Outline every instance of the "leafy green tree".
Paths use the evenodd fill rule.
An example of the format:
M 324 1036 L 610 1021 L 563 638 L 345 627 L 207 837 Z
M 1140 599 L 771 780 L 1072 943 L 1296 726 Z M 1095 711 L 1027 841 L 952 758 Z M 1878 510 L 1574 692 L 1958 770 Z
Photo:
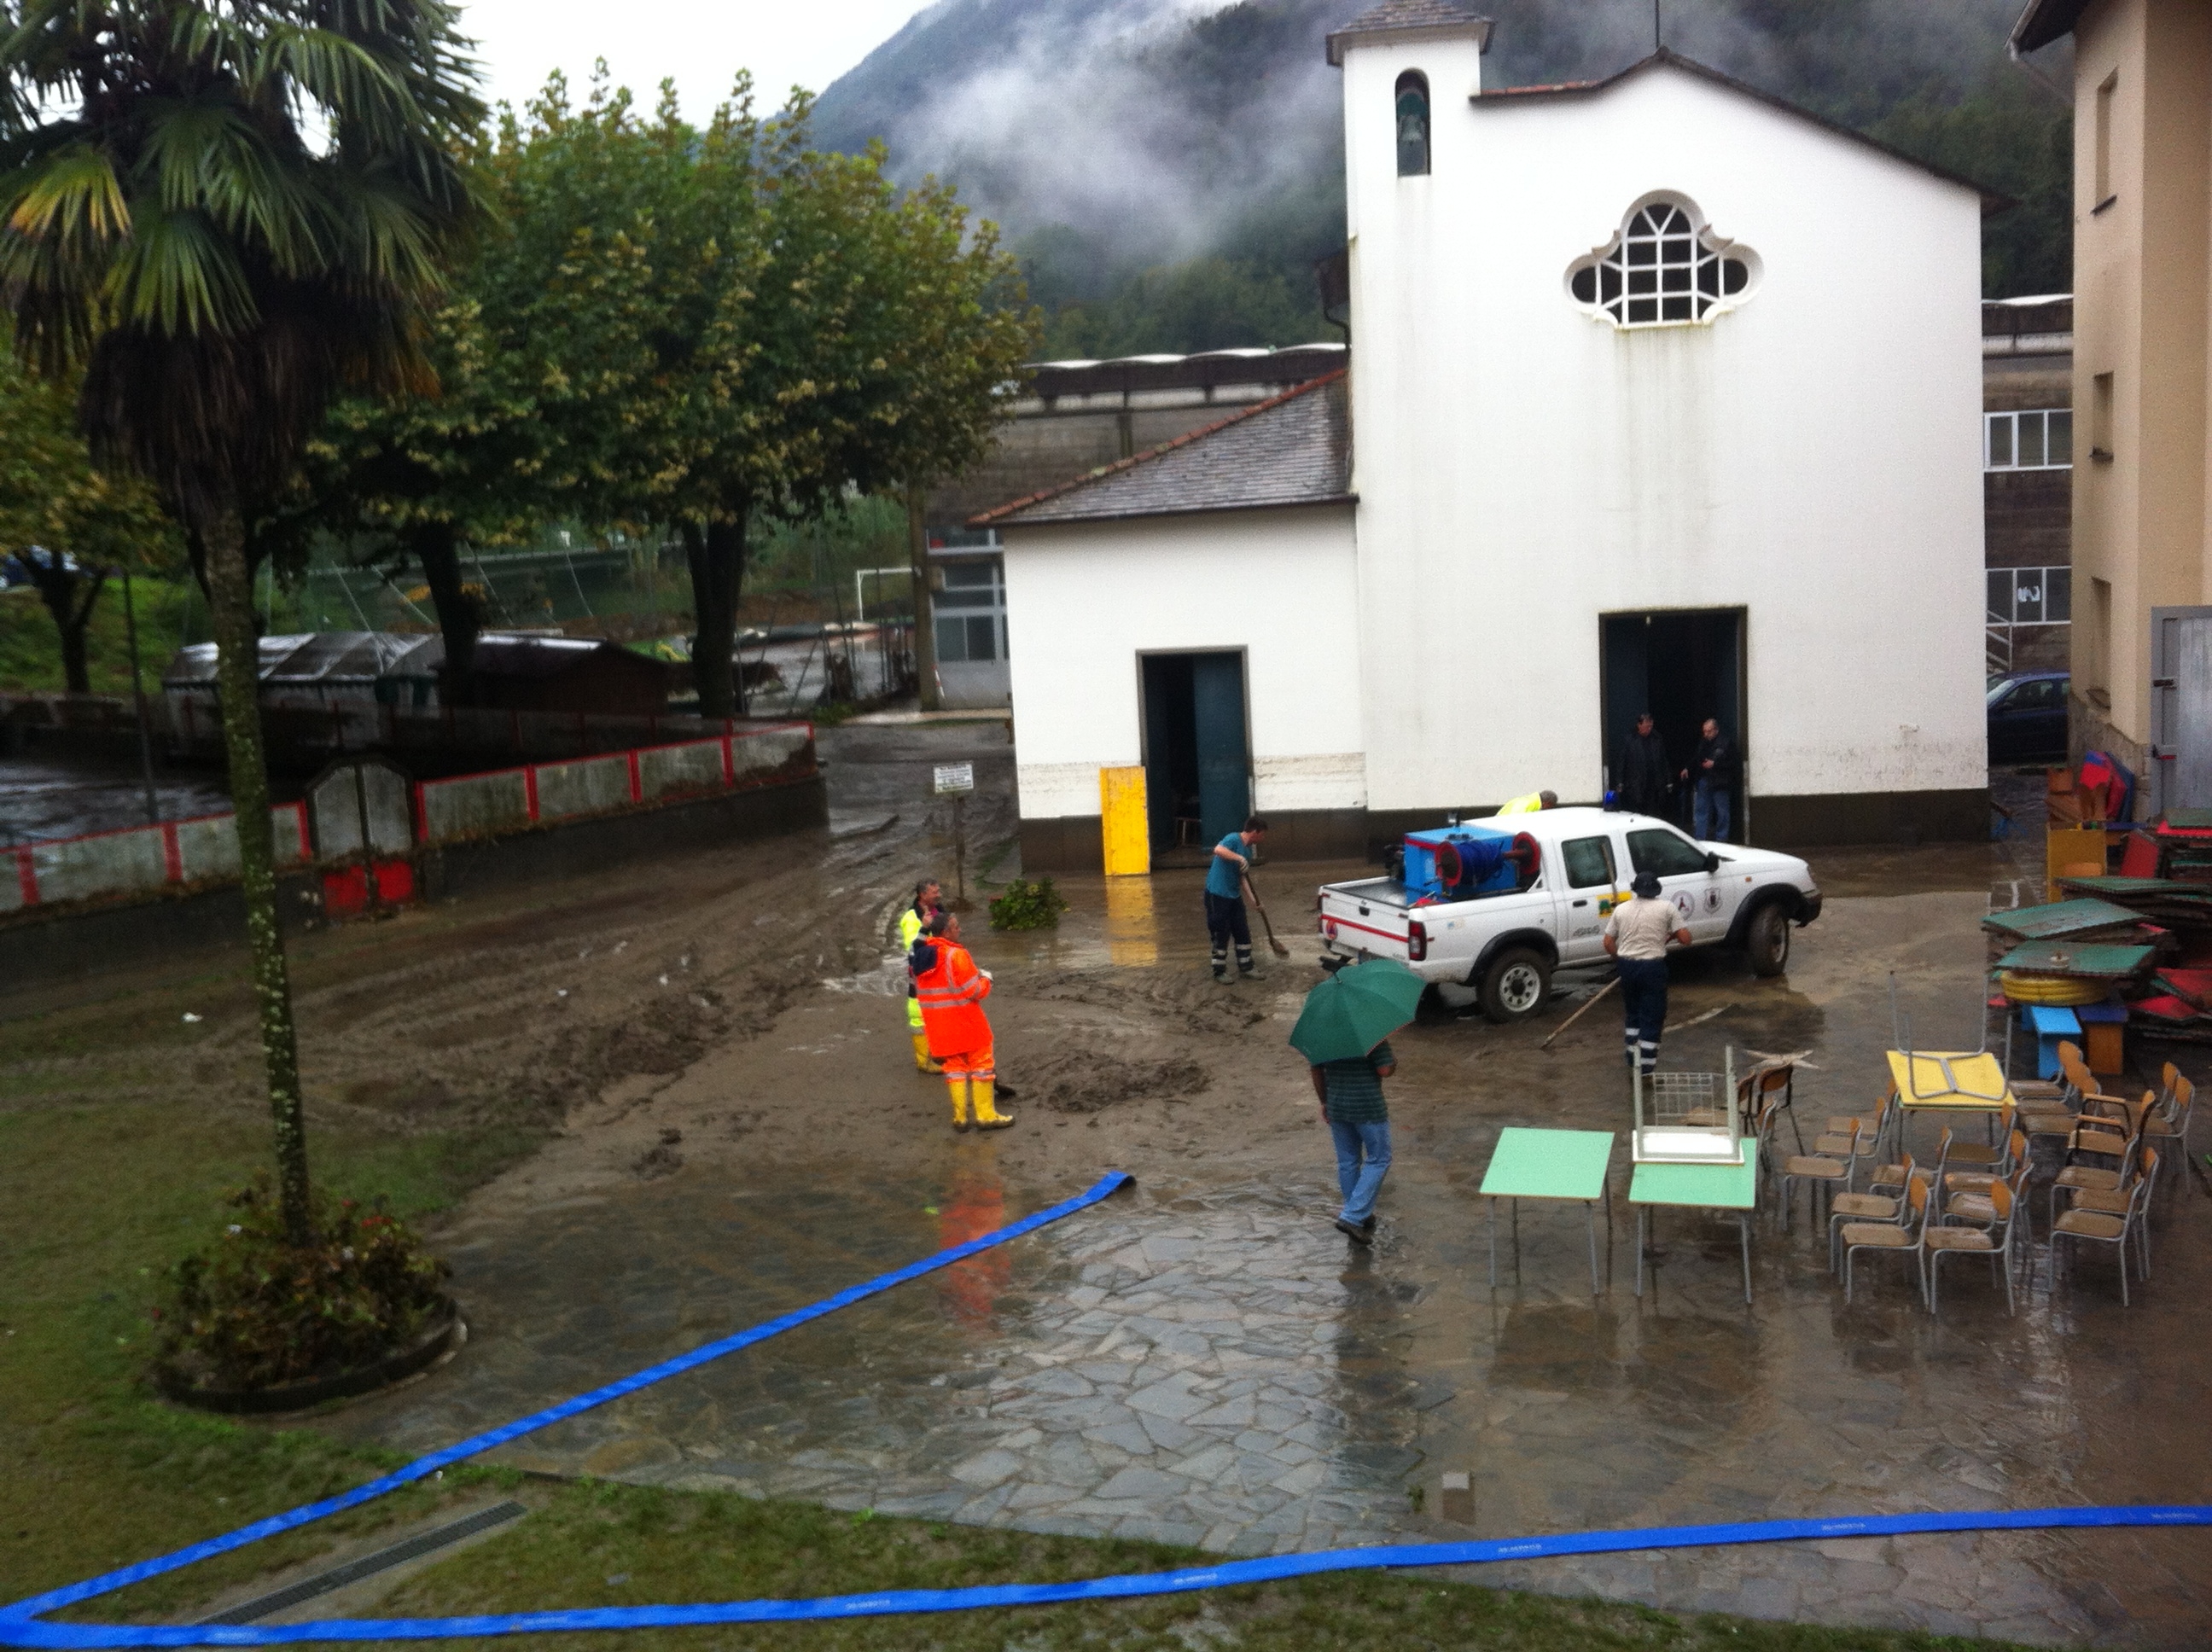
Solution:
M 670 458 L 666 398 L 655 340 L 668 332 L 654 190 L 690 140 L 666 102 L 657 121 L 640 122 L 626 93 L 610 93 L 602 75 L 582 108 L 570 106 L 565 80 L 556 74 L 520 118 L 509 112 L 478 161 L 489 210 L 450 293 L 428 318 L 427 350 L 436 372 L 435 388 L 348 398 L 334 406 L 311 447 L 291 520 L 348 539 L 374 559 L 420 564 L 446 642 L 447 693 L 465 702 L 475 644 L 484 622 L 481 597 L 463 582 L 460 547 L 526 542 L 549 519 L 619 520 L 648 506 Z
M 13 360 L 0 360 L 0 427 L 8 435 L 0 446 L 0 555 L 12 555 L 27 571 L 57 628 L 65 688 L 72 694 L 89 693 L 87 631 L 110 574 L 128 565 L 136 571 L 167 571 L 180 561 L 177 533 L 150 489 L 136 477 L 96 471 L 76 422 L 69 386 L 27 375 Z
M 738 709 L 732 658 L 735 613 L 755 518 L 806 519 L 853 494 L 890 493 L 964 468 L 979 459 L 1037 335 L 1035 315 L 1005 301 L 1019 291 L 1018 270 L 989 224 L 971 222 L 949 188 L 930 181 L 902 193 L 884 175 L 880 148 L 858 156 L 819 153 L 807 144 L 808 102 L 803 94 L 769 123 L 752 116 L 748 80 L 744 77 L 690 150 L 665 156 L 685 185 L 674 230 L 661 240 L 671 331 L 662 355 L 675 422 L 667 486 L 650 477 L 632 508 L 673 521 L 687 546 L 697 627 L 692 657 L 703 715 L 725 716 Z
M 453 7 L 439 0 L 23 0 L 10 7 L 0 58 L 9 95 L 0 116 L 0 275 L 22 355 L 51 379 L 81 368 L 80 419 L 98 460 L 130 468 L 153 483 L 202 550 L 219 655 L 218 682 L 286 1230 L 296 1245 L 309 1242 L 312 1210 L 294 1019 L 276 908 L 246 525 L 278 499 L 324 410 L 343 392 L 427 386 L 430 368 L 418 340 L 421 310 L 443 285 L 442 253 L 475 211 L 462 154 L 483 116 Z

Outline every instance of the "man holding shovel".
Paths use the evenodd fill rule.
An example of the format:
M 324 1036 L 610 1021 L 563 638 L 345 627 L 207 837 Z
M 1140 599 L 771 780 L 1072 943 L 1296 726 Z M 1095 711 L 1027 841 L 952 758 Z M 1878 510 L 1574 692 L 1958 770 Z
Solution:
M 1214 847 L 1205 884 L 1204 901 L 1210 943 L 1212 980 L 1218 983 L 1226 983 L 1229 947 L 1234 942 L 1239 976 L 1249 981 L 1260 978 L 1254 964 L 1251 938 L 1243 896 L 1249 885 L 1248 876 L 1253 853 L 1269 829 L 1264 817 L 1251 814 L 1239 830 L 1226 835 Z
M 1425 983 L 1395 960 L 1372 959 L 1340 970 L 1310 991 L 1290 1042 L 1310 1062 L 1310 1074 L 1323 1122 L 1334 1142 L 1342 1205 L 1333 1224 L 1357 1244 L 1370 1245 L 1377 1223 L 1376 1199 L 1391 1162 L 1390 1131 L 1382 1084 L 1396 1068 L 1388 1035 L 1412 1020 Z

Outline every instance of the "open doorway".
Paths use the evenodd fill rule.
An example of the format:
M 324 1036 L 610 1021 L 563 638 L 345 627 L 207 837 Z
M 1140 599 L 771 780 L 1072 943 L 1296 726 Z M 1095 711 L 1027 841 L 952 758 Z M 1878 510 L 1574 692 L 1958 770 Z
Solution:
M 1622 750 L 1639 713 L 1649 710 L 1667 750 L 1669 774 L 1678 775 L 1692 764 L 1704 720 L 1713 717 L 1736 744 L 1740 765 L 1731 791 L 1732 839 L 1747 841 L 1746 806 L 1749 746 L 1743 675 L 1745 610 L 1659 610 L 1601 616 L 1601 689 L 1604 759 L 1609 787 L 1618 787 Z M 1687 829 L 1691 817 L 1690 787 L 1678 783 L 1673 799 L 1673 817 Z
M 1246 733 L 1244 659 L 1241 652 L 1146 654 L 1140 657 L 1144 720 L 1143 738 L 1150 833 L 1156 858 L 1182 847 L 1203 851 L 1240 826 L 1250 810 L 1250 766 Z

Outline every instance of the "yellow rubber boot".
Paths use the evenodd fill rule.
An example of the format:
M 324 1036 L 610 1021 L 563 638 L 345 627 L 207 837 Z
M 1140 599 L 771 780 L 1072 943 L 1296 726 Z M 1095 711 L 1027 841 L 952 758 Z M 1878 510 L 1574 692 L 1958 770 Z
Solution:
M 926 1074 L 940 1074 L 943 1067 L 929 1054 L 927 1034 L 921 1031 L 915 1031 L 910 1035 L 917 1071 Z
M 948 1078 L 947 1084 L 953 1112 L 953 1127 L 959 1132 L 969 1130 L 969 1112 L 970 1081 L 962 1077 Z
M 994 1129 L 1010 1127 L 1016 1121 L 1012 1117 L 999 1112 L 994 1105 L 994 1079 L 987 1078 L 971 1080 L 975 1127 L 985 1129 Z

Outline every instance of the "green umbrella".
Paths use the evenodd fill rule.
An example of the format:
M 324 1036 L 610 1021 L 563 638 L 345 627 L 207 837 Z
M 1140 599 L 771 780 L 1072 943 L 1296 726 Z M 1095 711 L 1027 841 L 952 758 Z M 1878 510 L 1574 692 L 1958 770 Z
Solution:
M 1371 959 L 1341 969 L 1311 989 L 1288 1042 L 1314 1065 L 1363 1056 L 1391 1033 L 1413 1020 L 1425 982 L 1404 965 L 1390 959 Z

